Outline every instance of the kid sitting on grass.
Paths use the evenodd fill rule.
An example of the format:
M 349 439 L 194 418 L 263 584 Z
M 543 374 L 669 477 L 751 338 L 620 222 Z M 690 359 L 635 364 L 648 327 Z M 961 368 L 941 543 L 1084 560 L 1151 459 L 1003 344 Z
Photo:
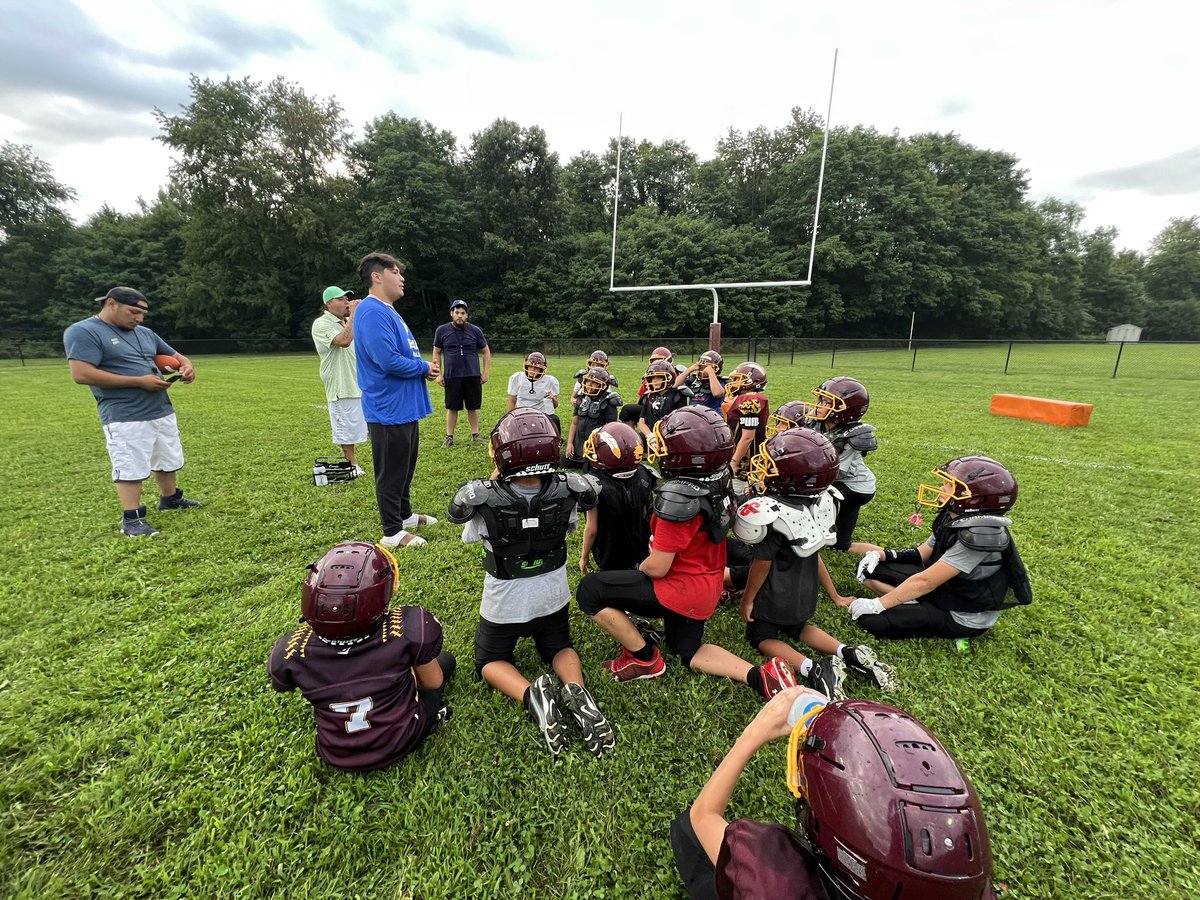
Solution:
M 809 680 L 810 685 L 833 700 L 844 699 L 843 684 L 847 668 L 874 682 L 879 688 L 891 691 L 899 686 L 894 670 L 878 660 L 871 649 L 862 645 L 847 646 L 809 622 L 816 610 L 819 581 L 831 598 L 840 599 L 817 551 L 835 542 L 838 492 L 832 486 L 838 474 L 838 454 L 827 438 L 807 428 L 796 428 L 779 434 L 765 442 L 751 462 L 750 486 L 757 495 L 741 504 L 734 525 L 735 537 L 753 547 L 754 560 L 748 567 L 734 568 L 730 574 L 734 587 L 744 587 L 739 614 L 747 621 L 746 638 L 763 656 L 783 658 Z M 816 663 L 779 638 L 781 634 L 831 656 Z
M 416 750 L 441 721 L 449 719 L 449 708 L 443 704 L 444 687 L 455 671 L 455 658 L 442 649 L 442 628 L 437 619 L 419 606 L 387 608 L 399 581 L 396 560 L 383 547 L 363 542 L 339 544 L 310 566 L 302 590 L 302 612 L 306 625 L 277 639 L 267 664 L 274 690 L 284 693 L 298 688 L 314 709 L 317 754 L 331 766 L 353 772 L 385 768 Z
M 588 510 L 596 503 L 595 490 L 583 475 L 555 471 L 559 458 L 559 435 L 545 414 L 534 409 L 517 409 L 503 416 L 491 433 L 489 448 L 499 476 L 490 480 L 473 480 L 460 487 L 449 506 L 449 521 L 464 525 L 463 543 L 483 542 L 485 577 L 474 650 L 476 671 L 491 687 L 522 703 L 542 733 L 548 751 L 556 757 L 567 748 L 567 725 L 559 702 L 575 717 L 587 749 L 597 757 L 615 747 L 615 732 L 584 685 L 580 661 L 571 641 L 568 616 L 570 596 L 566 572 L 567 536 L 577 523 L 577 508 Z M 549 672 L 530 683 L 515 665 L 514 650 L 519 639 L 531 636 L 543 661 L 550 664 L 563 683 L 560 690 Z
M 643 450 L 642 441 L 636 430 L 624 423 L 614 422 L 600 427 L 587 438 L 582 454 L 597 485 L 597 506 L 587 511 L 579 564 L 580 572 L 587 574 L 590 555 L 600 571 L 635 569 L 648 553 L 653 492 L 657 481 L 653 470 L 642 464 Z
M 715 644 L 702 643 L 705 624 L 716 608 L 726 561 L 725 540 L 732 517 L 728 464 L 733 448 L 731 432 L 719 413 L 702 406 L 689 406 L 670 413 L 655 426 L 653 455 L 659 459 L 666 479 L 656 492 L 648 555 L 635 570 L 597 572 L 584 577 L 577 590 L 577 605 L 622 646 L 620 656 L 603 664 L 618 682 L 657 678 L 667 669 L 659 648 L 642 633 L 628 614 L 663 620 L 666 646 L 692 669 L 746 683 L 765 699 L 796 683 L 791 667 L 781 658 L 756 667 Z

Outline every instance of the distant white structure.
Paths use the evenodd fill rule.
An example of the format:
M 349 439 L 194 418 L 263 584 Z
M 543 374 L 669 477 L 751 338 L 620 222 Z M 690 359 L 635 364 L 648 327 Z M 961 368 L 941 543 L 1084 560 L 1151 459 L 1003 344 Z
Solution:
M 1109 329 L 1107 336 L 1107 342 L 1138 342 L 1142 331 L 1141 327 L 1126 323 Z

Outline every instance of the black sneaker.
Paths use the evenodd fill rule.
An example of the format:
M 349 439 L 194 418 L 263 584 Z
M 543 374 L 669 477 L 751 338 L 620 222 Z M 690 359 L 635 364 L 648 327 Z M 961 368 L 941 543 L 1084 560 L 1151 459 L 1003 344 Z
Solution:
M 452 447 L 454 443 L 454 439 L 452 435 L 449 435 L 445 437 L 441 448 L 448 448 Z
M 597 758 L 615 748 L 615 733 L 611 725 L 600 710 L 590 692 L 582 685 L 575 683 L 567 683 L 562 686 L 561 697 L 563 703 L 573 715 L 581 731 L 586 748 Z
M 474 433 L 471 438 L 472 444 L 478 445 L 482 445 L 488 442 L 478 433 Z
M 149 524 L 146 518 L 146 506 L 140 506 L 136 517 L 123 517 L 121 525 L 122 533 L 130 537 L 153 537 L 160 532 Z
M 566 725 L 556 700 L 555 684 L 551 675 L 546 673 L 533 682 L 529 690 L 526 706 L 528 713 L 543 734 L 548 751 L 554 756 L 560 755 L 567 748 L 567 734 Z
M 632 614 L 627 614 L 639 633 L 646 642 L 653 645 L 661 647 L 664 643 L 665 637 L 664 633 L 656 628 L 651 621 L 643 617 Z
M 835 656 L 831 656 L 814 663 L 807 677 L 811 687 L 828 697 L 832 702 L 845 699 L 843 686 L 846 675 L 846 666 L 842 659 Z
M 200 507 L 203 504 L 197 500 L 185 497 L 182 490 L 178 490 L 175 495 L 168 497 L 160 497 L 158 501 L 158 510 L 162 511 L 184 509 L 188 509 Z
M 894 668 L 878 660 L 873 650 L 864 645 L 846 645 L 843 651 L 843 658 L 848 669 L 871 681 L 882 690 L 891 692 L 899 689 L 900 683 Z

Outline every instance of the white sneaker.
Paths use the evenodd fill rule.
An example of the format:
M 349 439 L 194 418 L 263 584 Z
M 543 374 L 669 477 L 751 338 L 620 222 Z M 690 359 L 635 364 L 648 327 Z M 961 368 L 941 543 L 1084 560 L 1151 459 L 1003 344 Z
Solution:
M 427 542 L 425 539 L 404 530 L 402 530 L 393 535 L 387 535 L 382 538 L 379 543 L 386 548 L 417 546 L 425 545 Z
M 435 517 L 431 515 L 421 514 L 414 514 L 403 521 L 403 528 L 408 529 L 437 524 L 439 520 Z
M 366 474 L 364 469 L 356 464 L 353 468 L 353 473 L 355 478 L 363 476 Z

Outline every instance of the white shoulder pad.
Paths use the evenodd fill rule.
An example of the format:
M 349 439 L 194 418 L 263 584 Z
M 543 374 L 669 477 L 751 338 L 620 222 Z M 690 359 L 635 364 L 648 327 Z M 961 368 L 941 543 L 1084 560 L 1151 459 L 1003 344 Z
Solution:
M 837 504 L 827 489 L 811 505 L 799 506 L 781 505 L 779 516 L 773 523 L 774 528 L 790 541 L 793 551 L 802 558 L 810 556 L 824 547 L 836 543 L 836 522 Z
M 759 497 L 747 500 L 738 508 L 733 527 L 734 533 L 738 540 L 748 544 L 756 544 L 762 541 L 771 525 L 780 514 L 781 505 L 774 499 L 767 497 Z

